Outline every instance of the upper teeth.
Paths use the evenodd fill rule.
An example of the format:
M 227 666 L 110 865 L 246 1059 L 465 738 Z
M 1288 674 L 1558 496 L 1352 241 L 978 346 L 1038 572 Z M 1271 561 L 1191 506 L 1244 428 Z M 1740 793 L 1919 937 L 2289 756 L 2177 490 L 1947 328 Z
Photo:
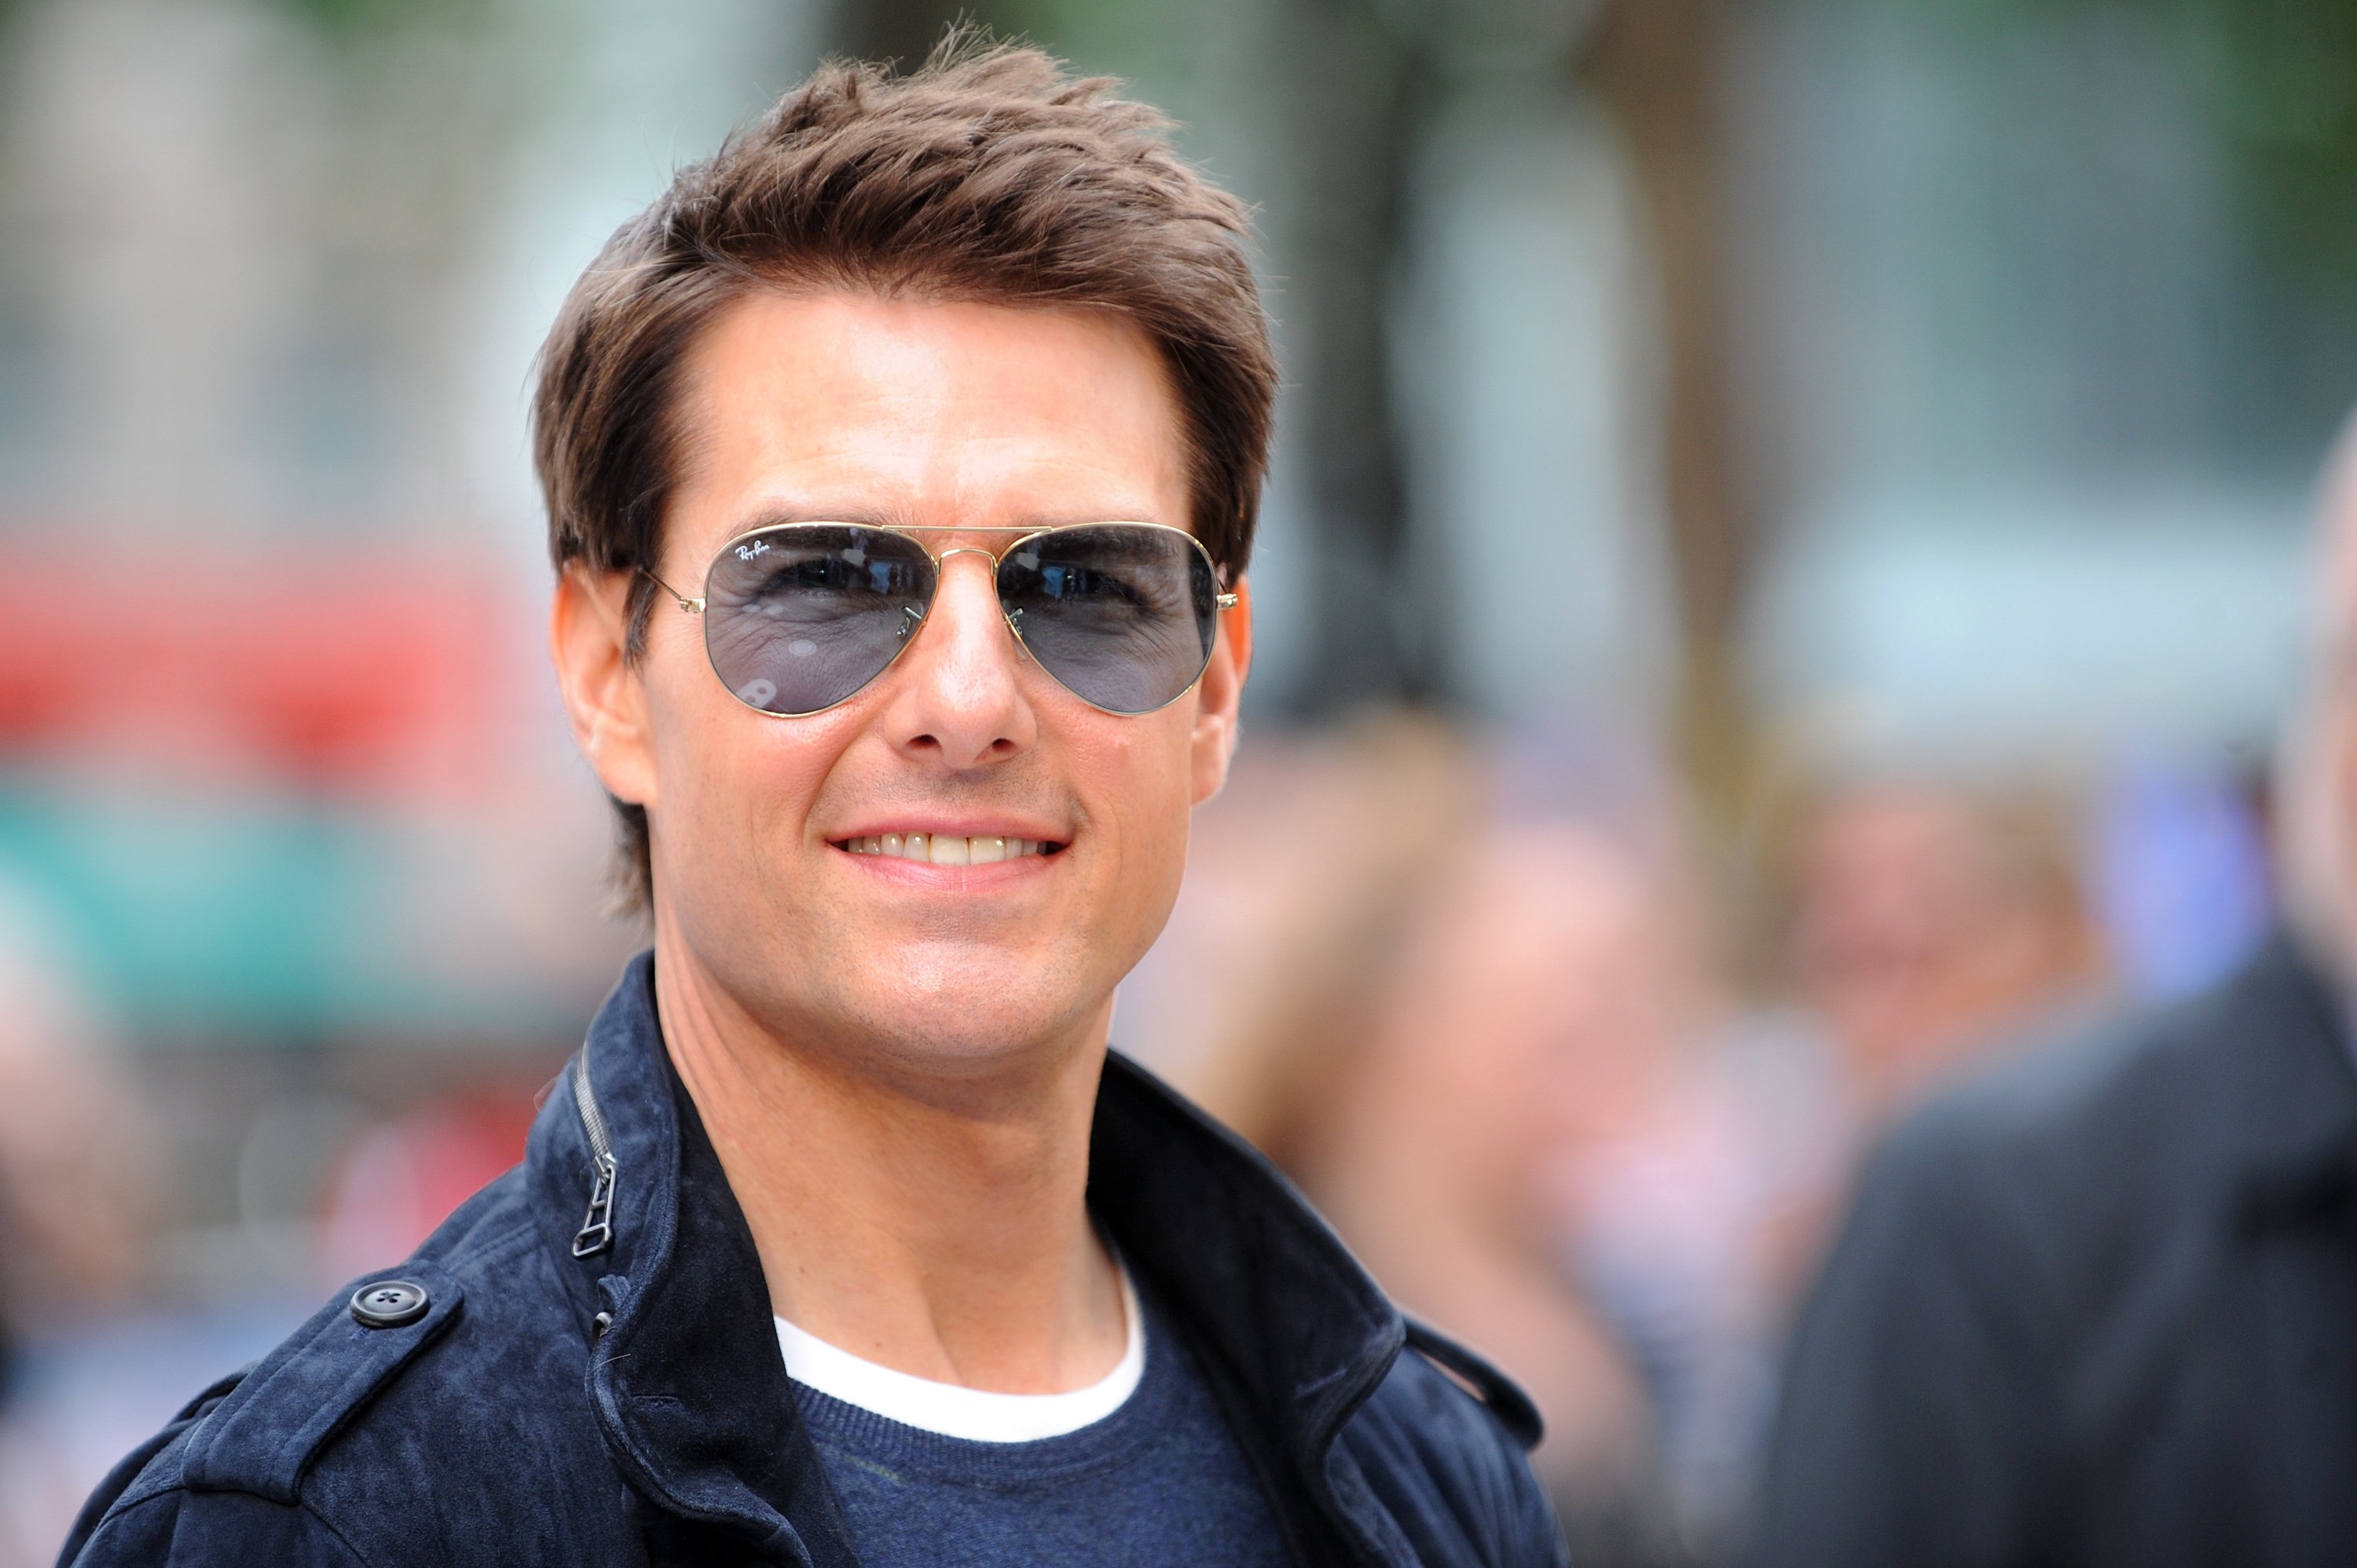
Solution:
M 889 833 L 855 838 L 845 841 L 845 847 L 852 854 L 888 855 L 945 865 L 977 865 L 1041 854 L 1044 846 L 1040 841 L 995 835 L 963 835 L 915 833 Z

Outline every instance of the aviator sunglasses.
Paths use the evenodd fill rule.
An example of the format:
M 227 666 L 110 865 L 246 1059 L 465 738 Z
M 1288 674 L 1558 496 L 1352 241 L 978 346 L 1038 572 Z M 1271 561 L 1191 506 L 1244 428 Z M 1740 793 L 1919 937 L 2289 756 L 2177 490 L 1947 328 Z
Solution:
M 999 607 L 1017 642 L 1042 669 L 1081 700 L 1108 713 L 1142 715 L 1176 701 L 1202 675 L 1213 646 L 1218 611 L 1236 605 L 1237 596 L 1221 591 L 1213 562 L 1193 534 L 1168 525 L 1130 521 L 1091 522 L 1043 529 L 911 527 L 810 521 L 762 526 L 728 541 L 708 566 L 703 597 L 689 597 L 640 567 L 685 612 L 701 617 L 708 659 L 720 680 L 740 701 L 762 712 L 785 716 L 811 715 L 846 701 L 883 673 L 913 640 L 936 596 L 946 561 L 973 553 L 992 562 Z M 935 556 L 915 535 L 949 532 L 1020 534 L 998 553 L 964 545 Z

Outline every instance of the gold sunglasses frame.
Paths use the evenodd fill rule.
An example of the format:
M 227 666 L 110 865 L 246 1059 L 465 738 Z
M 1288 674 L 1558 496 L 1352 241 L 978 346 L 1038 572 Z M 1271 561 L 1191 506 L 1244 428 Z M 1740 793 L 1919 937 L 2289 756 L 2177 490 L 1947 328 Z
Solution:
M 637 569 L 689 615 L 703 618 L 709 601 L 711 575 L 726 553 L 748 540 L 793 528 L 849 528 L 905 537 L 923 552 L 936 571 L 933 591 L 916 618 L 915 629 L 904 636 L 888 661 L 844 697 L 819 708 L 785 714 L 759 706 L 738 695 L 715 663 L 708 633 L 704 639 L 707 663 L 732 698 L 767 717 L 788 719 L 815 716 L 852 700 L 889 671 L 920 635 L 943 581 L 945 561 L 960 554 L 974 553 L 990 561 L 995 599 L 996 574 L 1005 557 L 1034 540 L 1071 530 L 1111 526 L 1154 530 L 1178 535 L 1206 563 L 1218 586 L 1221 570 L 1193 533 L 1172 525 L 1135 520 L 1110 519 L 1036 528 L 1026 526 L 888 525 L 823 519 L 767 523 L 745 531 L 725 541 L 705 568 L 704 596 L 692 597 L 679 593 L 646 565 Z M 1144 717 L 1175 703 L 1197 686 L 1212 651 L 1208 648 L 1195 674 L 1178 693 L 1155 707 L 1133 712 L 1105 707 L 1077 692 L 1028 648 L 1016 618 L 1001 605 L 1001 616 L 1021 656 L 1036 665 L 1069 694 L 1099 712 L 1124 717 Z M 935 554 L 919 535 L 942 532 L 1019 535 L 996 553 L 974 546 L 961 546 Z M 1215 594 L 1215 614 L 1237 607 L 1241 596 L 1222 588 Z

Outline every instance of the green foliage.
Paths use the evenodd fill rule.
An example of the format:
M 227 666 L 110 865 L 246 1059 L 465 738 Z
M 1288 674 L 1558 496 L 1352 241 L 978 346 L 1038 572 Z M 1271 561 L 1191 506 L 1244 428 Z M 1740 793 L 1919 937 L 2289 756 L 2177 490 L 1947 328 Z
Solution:
M 2233 163 L 2238 189 L 2256 238 L 2267 258 L 2309 283 L 2340 294 L 2357 293 L 2357 0 L 2174 0 L 2181 36 L 2195 55 L 2216 126 Z
M 2357 298 L 2357 0 L 1905 0 L 1915 6 L 1996 26 L 2040 16 L 2112 16 L 2139 27 L 2158 27 L 2201 96 L 2257 257 L 2285 278 L 2334 295 Z
M 1086 70 L 1111 69 L 1135 75 L 1141 61 L 1153 61 L 1168 53 L 1166 31 L 1168 19 L 1151 5 L 1114 0 L 1001 0 L 990 8 L 1005 32 L 1033 39 Z M 1213 20 L 1225 20 L 1215 0 L 1207 0 L 1193 20 L 1202 25 L 1201 8 L 1213 12 Z

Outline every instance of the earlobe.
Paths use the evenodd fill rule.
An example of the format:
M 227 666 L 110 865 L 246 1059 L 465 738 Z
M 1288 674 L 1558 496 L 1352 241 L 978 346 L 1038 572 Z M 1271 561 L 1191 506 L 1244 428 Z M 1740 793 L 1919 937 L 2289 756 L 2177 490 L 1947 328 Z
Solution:
M 644 685 L 628 652 L 630 576 L 620 573 L 596 574 L 577 563 L 568 565 L 559 577 L 550 613 L 551 656 L 576 743 L 608 792 L 619 800 L 651 807 L 654 804 L 654 780 L 647 725 Z
M 1211 659 L 1198 685 L 1196 716 L 1192 738 L 1193 802 L 1200 805 L 1215 796 L 1223 786 L 1237 738 L 1241 695 L 1250 666 L 1252 650 L 1251 596 L 1248 579 L 1239 578 L 1233 585 L 1236 605 L 1221 612 L 1219 630 Z

